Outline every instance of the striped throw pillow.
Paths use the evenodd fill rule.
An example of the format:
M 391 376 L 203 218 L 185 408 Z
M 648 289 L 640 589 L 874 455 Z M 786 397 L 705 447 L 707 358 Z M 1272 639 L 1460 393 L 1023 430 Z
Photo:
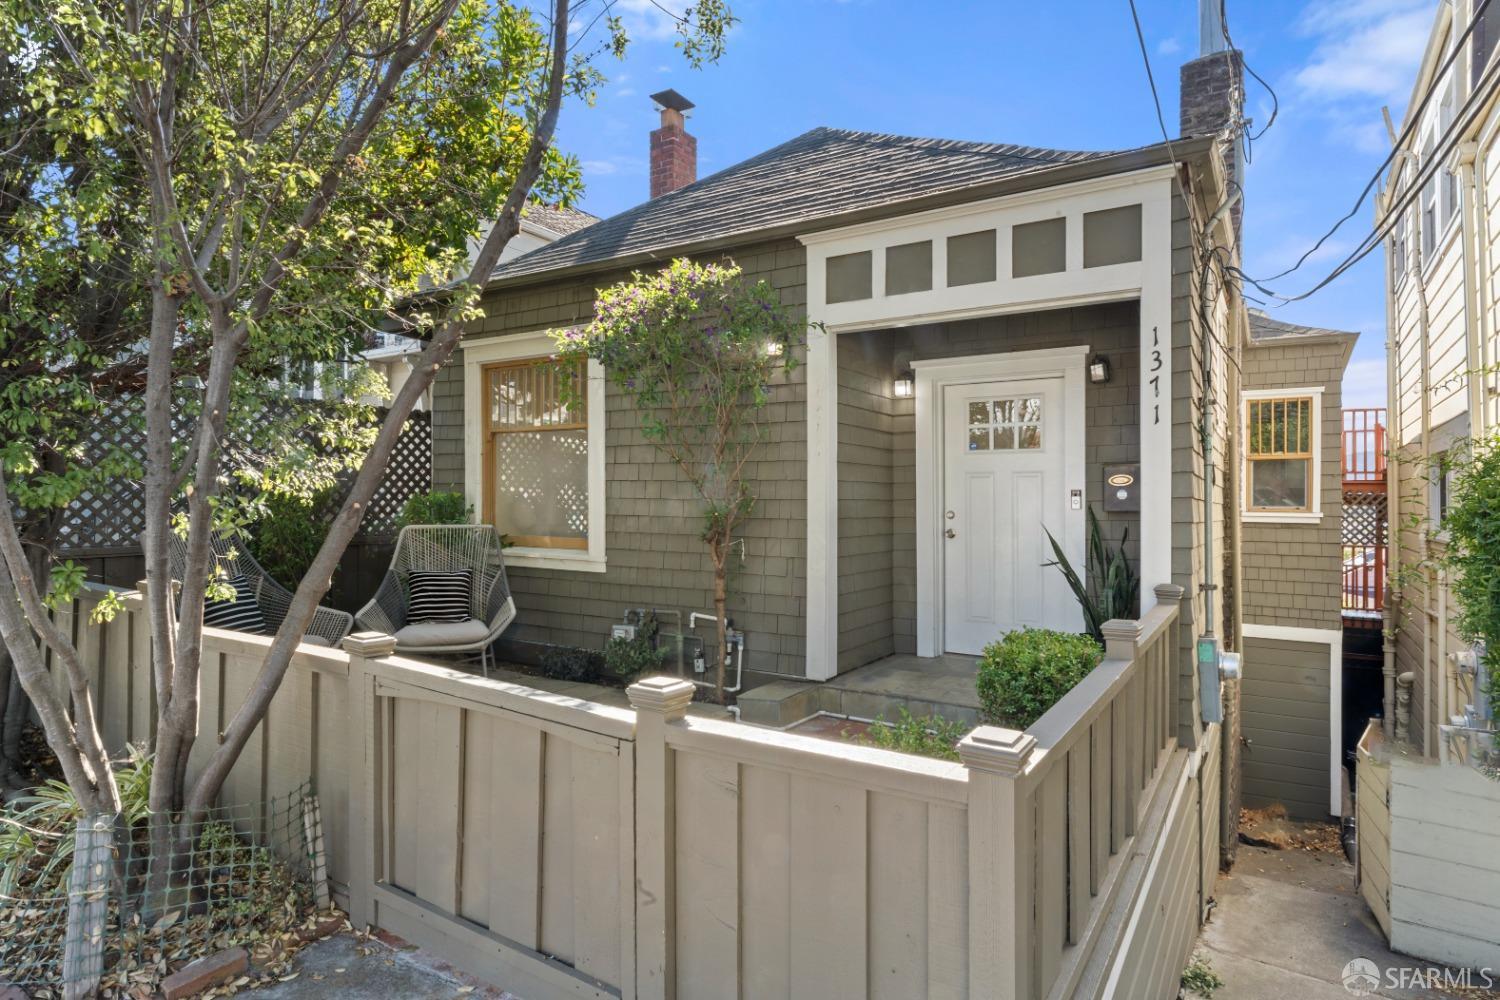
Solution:
M 266 623 L 254 596 L 254 592 L 248 580 L 241 574 L 235 574 L 227 581 L 234 589 L 236 596 L 231 600 L 218 601 L 211 598 L 205 601 L 204 614 L 204 624 L 208 626 L 259 634 L 267 634 Z
M 409 624 L 432 623 L 456 623 L 470 620 L 470 597 L 473 575 L 470 569 L 454 571 L 412 570 L 409 575 L 408 582 L 410 596 L 407 620 Z

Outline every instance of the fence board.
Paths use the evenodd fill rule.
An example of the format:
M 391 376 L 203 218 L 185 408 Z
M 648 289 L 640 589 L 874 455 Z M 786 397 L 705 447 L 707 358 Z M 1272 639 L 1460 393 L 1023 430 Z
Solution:
M 741 906 L 743 996 L 750 997 L 784 997 L 790 995 L 791 857 L 790 774 L 776 769 L 747 765 L 741 772 L 741 809 L 744 834 L 741 849 L 741 869 L 755 875 L 742 881 Z
M 791 973 L 792 997 L 810 999 L 866 996 L 867 888 L 866 790 L 795 774 L 791 783 L 792 844 Z
M 686 997 L 734 997 L 738 995 L 739 877 L 739 766 L 732 761 L 681 752 L 675 754 L 676 786 L 677 903 L 676 908 L 677 952 L 677 982 L 679 995 Z
M 461 902 L 463 916 L 530 949 L 538 948 L 538 933 L 542 768 L 542 733 L 508 719 L 469 711 L 466 728 L 465 800 Z
M 542 825 L 540 951 L 555 955 L 571 965 L 575 954 L 573 909 L 575 876 L 573 862 L 573 825 L 576 820 L 573 812 L 572 773 L 574 746 L 566 740 L 548 733 L 544 739 Z
M 618 982 L 621 964 L 619 923 L 621 919 L 619 870 L 620 804 L 617 755 L 575 747 L 572 752 L 573 874 L 574 965 L 578 970 L 607 982 Z
M 1089 908 L 1092 889 L 1098 877 L 1092 870 L 1092 862 L 1095 821 L 1092 814 L 1093 794 L 1091 733 L 1087 732 L 1068 752 L 1067 809 L 1068 875 L 1068 944 L 1077 944 L 1081 939 Z
M 928 979 L 926 938 L 928 895 L 927 886 L 928 868 L 921 862 L 929 856 L 927 804 L 917 800 L 872 792 L 868 797 L 869 821 L 869 997 L 899 1000 L 924 995 Z
M 968 963 L 967 941 L 968 927 L 967 815 L 965 810 L 930 802 L 927 807 L 928 819 L 927 937 L 928 957 L 928 979 L 925 994 L 930 1000 L 967 997 Z

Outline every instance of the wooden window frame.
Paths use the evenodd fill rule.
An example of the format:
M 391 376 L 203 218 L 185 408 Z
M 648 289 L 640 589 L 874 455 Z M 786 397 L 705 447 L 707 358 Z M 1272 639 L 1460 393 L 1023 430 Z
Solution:
M 1321 462 L 1320 458 L 1322 387 L 1247 391 L 1242 394 L 1243 460 L 1243 512 L 1248 519 L 1269 521 L 1298 521 L 1321 518 L 1320 506 L 1321 490 Z M 1268 460 L 1279 461 L 1302 460 L 1307 463 L 1307 503 L 1300 507 L 1261 507 L 1254 504 L 1254 462 Z M 1308 446 L 1306 450 L 1288 448 L 1285 440 L 1290 422 L 1283 429 L 1283 442 L 1278 450 L 1261 454 L 1253 453 L 1252 430 L 1257 407 L 1278 404 L 1306 404 L 1308 416 Z
M 545 414 L 534 423 L 494 424 L 490 393 L 494 374 L 503 371 L 523 371 L 538 372 L 548 383 L 546 391 L 554 395 L 561 390 L 561 373 L 556 370 L 556 363 L 545 355 L 482 364 L 480 369 L 483 424 L 483 491 L 482 508 L 484 520 L 491 524 L 496 524 L 495 469 L 496 455 L 503 439 L 509 435 L 577 431 L 588 432 L 588 414 L 587 393 L 581 401 L 582 419 L 556 421 L 548 420 Z M 506 534 L 513 545 L 529 548 L 588 551 L 588 534 L 585 528 L 585 534 L 580 537 Z M 567 415 L 576 416 L 570 407 Z

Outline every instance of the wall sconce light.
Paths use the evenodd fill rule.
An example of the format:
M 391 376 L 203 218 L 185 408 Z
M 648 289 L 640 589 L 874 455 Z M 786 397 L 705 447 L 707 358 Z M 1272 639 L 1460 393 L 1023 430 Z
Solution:
M 782 342 L 777 340 L 772 340 L 767 342 L 764 348 L 766 356 L 774 358 L 782 356 L 784 350 L 784 346 Z
M 898 374 L 893 383 L 893 395 L 898 398 L 907 398 L 914 395 L 914 374 L 908 370 Z
M 1110 380 L 1111 372 L 1108 358 L 1101 354 L 1095 354 L 1089 364 L 1088 369 L 1089 381 L 1094 384 L 1105 384 Z

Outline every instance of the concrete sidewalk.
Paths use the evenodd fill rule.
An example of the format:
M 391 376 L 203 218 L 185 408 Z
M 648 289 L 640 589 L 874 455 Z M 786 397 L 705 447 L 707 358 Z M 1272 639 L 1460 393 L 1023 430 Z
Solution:
M 257 1000 L 309 1000 L 336 996 L 340 1000 L 457 1000 L 521 1000 L 512 994 L 462 974 L 434 956 L 394 938 L 383 935 L 368 938 L 343 932 L 304 947 L 293 959 L 294 979 L 240 992 Z
M 1441 989 L 1388 987 L 1390 970 L 1423 970 L 1434 964 L 1390 952 L 1378 926 L 1354 888 L 1354 870 L 1341 853 L 1297 849 L 1278 850 L 1241 844 L 1233 871 L 1219 876 L 1214 891 L 1217 904 L 1197 946 L 1226 985 L 1213 994 L 1214 1000 L 1345 1000 L 1358 995 L 1406 1000 L 1410 998 L 1462 998 L 1466 1000 L 1500 997 L 1500 993 L 1474 989 L 1452 992 Z M 1382 986 L 1373 993 L 1358 993 L 1343 986 L 1344 967 L 1355 958 L 1369 959 L 1379 969 Z M 1403 977 L 1411 984 L 1415 972 Z

